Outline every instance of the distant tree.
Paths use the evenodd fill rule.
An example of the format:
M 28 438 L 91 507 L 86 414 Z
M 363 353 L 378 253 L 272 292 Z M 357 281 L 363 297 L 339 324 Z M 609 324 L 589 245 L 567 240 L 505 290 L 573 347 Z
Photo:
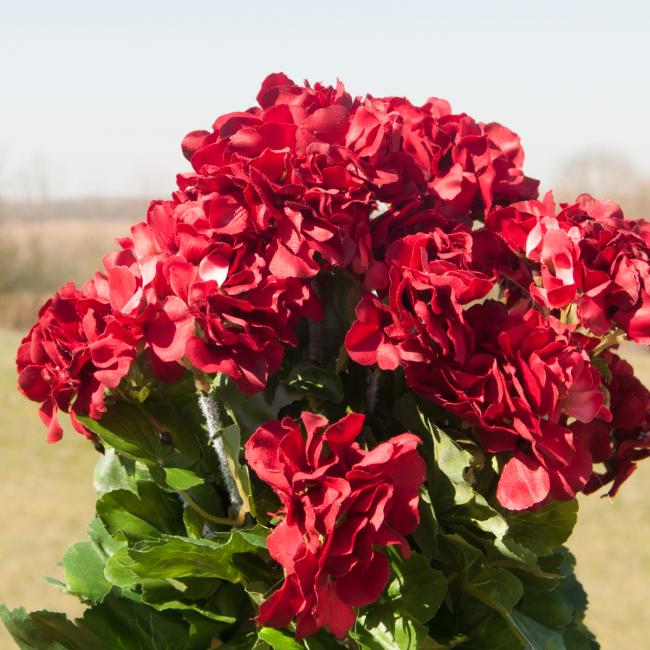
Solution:
M 601 198 L 608 198 L 620 203 L 626 215 L 631 218 L 650 218 L 650 179 L 641 175 L 626 157 L 614 151 L 602 149 L 584 151 L 569 159 L 561 169 L 555 184 L 557 200 L 572 201 L 580 193 L 588 193 Z

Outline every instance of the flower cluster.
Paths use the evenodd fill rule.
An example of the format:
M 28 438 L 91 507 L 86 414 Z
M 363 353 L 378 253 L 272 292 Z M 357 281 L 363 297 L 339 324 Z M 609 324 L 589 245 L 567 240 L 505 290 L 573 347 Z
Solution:
M 342 270 L 363 292 L 345 342 L 351 360 L 385 370 L 403 369 L 409 387 L 451 412 L 470 427 L 487 452 L 506 454 L 497 494 L 502 505 L 517 510 L 572 496 L 593 486 L 593 462 L 608 463 L 618 486 L 628 459 L 641 456 L 637 433 L 630 433 L 634 451 L 617 442 L 643 422 L 621 427 L 609 397 L 608 372 L 623 383 L 614 357 L 601 355 L 624 334 L 635 342 L 650 344 L 650 225 L 624 218 L 617 205 L 580 195 L 574 204 L 556 207 L 550 194 L 537 201 L 537 181 L 525 176 L 519 137 L 498 123 L 480 123 L 433 97 L 419 107 L 403 98 L 351 97 L 340 82 L 335 86 L 296 84 L 283 74 L 272 74 L 263 81 L 256 107 L 218 117 L 210 131 L 193 131 L 182 142 L 192 170 L 177 177 L 178 189 L 169 200 L 152 202 L 145 219 L 105 258 L 103 270 L 80 289 L 66 284 L 41 311 L 39 321 L 23 341 L 17 361 L 22 392 L 40 403 L 51 441 L 62 435 L 56 414 L 66 410 L 79 430 L 78 414 L 101 418 L 106 390 L 118 394 L 120 382 L 135 363 L 164 381 L 174 381 L 191 368 L 204 373 L 226 373 L 244 393 L 261 392 L 281 367 L 287 347 L 298 345 L 296 329 L 303 319 L 322 319 L 315 278 Z M 609 457 L 605 459 L 604 444 L 594 447 L 586 430 L 607 429 Z
M 419 521 L 418 494 L 425 477 L 425 463 L 417 453 L 418 437 L 408 433 L 396 436 L 366 452 L 355 441 L 363 428 L 364 416 L 352 413 L 332 425 L 324 417 L 304 411 L 301 418 L 306 433 L 304 437 L 296 421 L 290 418 L 268 422 L 256 430 L 246 445 L 246 459 L 257 475 L 273 489 L 282 502 L 282 521 L 273 531 L 267 541 L 270 554 L 284 568 L 285 582 L 260 606 L 259 622 L 277 627 L 286 627 L 295 617 L 297 621 L 296 635 L 299 640 L 325 627 L 342 639 L 357 619 L 354 607 L 363 607 L 377 600 L 387 583 L 390 573 L 388 557 L 378 548 L 397 544 L 405 558 L 411 551 L 404 536 L 414 531 Z
M 646 221 L 625 219 L 619 207 L 614 202 L 598 200 L 583 194 L 571 205 L 564 204 L 556 211 L 552 195 L 548 194 L 542 202 L 534 201 L 520 202 L 487 213 L 486 226 L 501 237 L 511 250 L 534 263 L 535 274 L 531 281 L 530 294 L 540 306 L 550 309 L 566 308 L 574 304 L 581 324 L 595 335 L 602 336 L 613 327 L 621 328 L 634 341 L 645 345 L 650 344 L 650 287 L 646 286 L 650 269 L 650 225 Z
M 104 357 L 97 366 L 91 356 L 83 364 L 99 403 L 103 389 L 114 387 L 115 378 L 101 380 L 106 363 L 128 370 L 122 361 L 143 355 L 161 379 L 176 379 L 183 370 L 176 363 L 188 363 L 208 373 L 225 372 L 247 393 L 262 390 L 269 376 L 279 369 L 286 345 L 296 345 L 294 329 L 301 317 L 317 319 L 322 315 L 310 281 L 317 273 L 343 267 L 370 278 L 380 272 L 382 264 L 374 259 L 370 219 L 381 203 L 399 205 L 431 198 L 449 215 L 481 214 L 500 200 L 522 200 L 536 195 L 536 183 L 521 173 L 523 154 L 517 136 L 498 124 L 479 124 L 465 114 L 454 115 L 445 101 L 431 99 L 420 107 L 398 98 L 351 98 L 340 82 L 335 87 L 298 85 L 282 74 L 272 74 L 263 83 L 258 96 L 259 107 L 218 117 L 211 131 L 194 131 L 183 140 L 183 151 L 195 171 L 178 176 L 179 189 L 169 201 L 153 201 L 145 221 L 134 226 L 130 236 L 120 241 L 121 249 L 104 259 L 104 269 L 76 294 L 83 312 L 87 296 L 98 302 L 111 325 L 104 334 Z M 43 403 L 43 414 L 59 409 L 97 416 L 101 411 L 90 410 L 88 398 L 68 381 L 79 372 L 70 354 L 57 354 L 45 364 L 36 351 L 28 358 L 20 353 L 21 387 L 27 396 Z M 45 315 L 25 341 L 31 348 L 49 326 Z M 80 345 L 93 347 L 95 334 L 79 329 Z M 60 432 L 55 416 L 52 431 Z
M 380 215 L 373 230 L 373 243 L 383 258 L 357 308 L 357 317 L 346 337 L 347 352 L 355 362 L 391 370 L 403 367 L 408 385 L 474 427 L 486 452 L 510 454 L 501 474 L 497 494 L 502 505 L 512 509 L 526 509 L 554 499 L 570 499 L 602 478 L 592 473 L 593 463 L 604 462 L 603 454 L 592 455 L 584 436 L 575 436 L 574 429 L 600 428 L 610 433 L 612 416 L 607 403 L 610 393 L 593 361 L 601 336 L 606 341 L 620 330 L 639 343 L 645 343 L 646 279 L 648 275 L 647 224 L 624 219 L 618 206 L 583 195 L 556 214 L 551 194 L 542 201 L 529 200 L 487 210 L 482 228 L 451 216 L 439 206 L 421 208 L 413 204 Z M 619 467 L 618 447 L 611 449 L 606 461 Z M 501 303 L 486 298 L 498 288 L 506 299 Z M 606 477 L 626 478 L 624 470 L 610 470 Z M 636 446 L 629 458 L 642 458 L 644 453 Z
M 603 355 L 607 362 L 611 379 L 608 384 L 612 417 L 610 421 L 598 419 L 588 425 L 579 421 L 574 422 L 571 427 L 575 435 L 589 452 L 594 463 L 602 463 L 605 471 L 593 473 L 584 489 L 585 493 L 591 493 L 612 482 L 609 495 L 614 496 L 622 484 L 635 469 L 637 461 L 650 457 L 650 393 L 634 375 L 631 365 L 610 351 L 606 351 Z
M 76 418 L 76 414 L 87 414 L 98 420 L 105 411 L 104 397 L 105 387 L 116 388 L 126 373 L 135 355 L 136 338 L 130 330 L 114 318 L 109 304 L 91 297 L 75 288 L 70 282 L 64 286 L 40 309 L 38 321 L 21 343 L 17 355 L 18 382 L 21 389 L 28 398 L 42 404 L 38 414 L 48 428 L 48 442 L 56 442 L 63 434 L 57 416 L 59 409 L 70 413 L 73 425 L 83 434 L 91 435 Z

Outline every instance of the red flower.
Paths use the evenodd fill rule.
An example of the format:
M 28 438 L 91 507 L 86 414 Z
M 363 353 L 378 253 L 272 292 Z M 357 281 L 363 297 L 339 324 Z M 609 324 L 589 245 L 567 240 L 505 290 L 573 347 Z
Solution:
M 635 471 L 637 462 L 650 456 L 650 393 L 634 375 L 632 367 L 625 361 L 609 350 L 603 354 L 603 359 L 607 362 L 611 378 L 607 386 L 610 396 L 611 421 L 599 419 L 587 425 L 581 422 L 576 422 L 570 426 L 575 434 L 589 451 L 595 463 L 604 463 L 605 472 L 594 472 L 584 490 L 587 494 L 595 491 L 612 482 L 608 495 L 615 496 L 624 481 Z
M 511 451 L 516 453 L 504 470 L 497 493 L 502 505 L 511 509 L 525 509 L 550 499 L 571 499 L 585 484 L 590 474 L 591 462 L 588 454 L 565 423 L 568 416 L 588 423 L 597 418 L 609 419 L 611 415 L 606 407 L 600 374 L 591 363 L 581 341 L 558 323 L 546 320 L 534 310 L 523 316 L 509 315 L 502 304 L 489 301 L 473 307 L 467 312 L 467 325 L 475 333 L 476 345 L 463 364 L 444 358 L 435 361 L 406 364 L 405 373 L 410 386 L 476 427 L 486 450 L 495 453 Z
M 429 361 L 439 356 L 452 357 L 462 361 L 471 345 L 472 331 L 464 325 L 462 305 L 484 297 L 493 287 L 489 277 L 471 269 L 472 234 L 463 229 L 452 228 L 451 233 L 438 226 L 431 228 L 430 232 L 407 235 L 394 241 L 387 250 L 385 259 L 388 272 L 388 306 L 369 294 L 365 295 L 357 308 L 357 320 L 352 325 L 345 340 L 348 353 L 353 360 L 363 365 L 370 365 L 376 361 L 382 369 L 393 369 L 401 362 Z
M 521 170 L 523 155 L 518 136 L 499 124 L 479 124 L 466 114 L 452 115 L 449 103 L 432 97 L 420 108 L 403 98 L 374 98 L 369 96 L 353 111 L 346 141 L 347 146 L 376 171 L 373 180 L 376 196 L 383 202 L 401 202 L 429 193 L 451 213 L 460 214 L 476 211 L 479 216 L 494 204 L 500 205 L 536 197 L 538 182 L 524 176 Z
M 59 410 L 70 413 L 72 422 L 76 429 L 88 437 L 93 437 L 74 417 L 80 413 L 99 420 L 105 409 L 104 402 L 104 388 L 116 388 L 126 374 L 135 356 L 136 337 L 112 317 L 110 305 L 86 296 L 70 283 L 63 286 L 39 311 L 39 320 L 23 340 L 17 354 L 18 383 L 21 390 L 29 399 L 41 403 L 39 414 L 48 428 L 48 442 L 56 442 L 64 434 L 56 416 Z
M 566 216 L 581 229 L 580 257 L 583 275 L 581 283 L 584 291 L 578 302 L 578 314 L 585 325 L 598 335 L 605 334 L 613 324 L 623 329 L 632 340 L 645 345 L 650 344 L 650 283 L 646 283 L 650 273 L 650 224 L 641 220 L 636 221 L 623 218 L 620 208 L 611 202 L 599 201 L 587 195 L 580 195 L 575 205 L 565 208 Z
M 145 322 L 144 335 L 155 354 L 164 362 L 175 362 L 186 356 L 196 367 L 208 372 L 225 372 L 247 393 L 262 391 L 269 375 L 277 371 L 284 356 L 284 345 L 294 345 L 296 341 L 293 329 L 302 315 L 320 319 L 320 309 L 308 280 L 297 277 L 279 277 L 272 272 L 271 265 L 275 258 L 262 237 L 258 237 L 245 226 L 246 212 L 233 197 L 206 196 L 194 201 L 179 194 L 174 201 L 156 202 L 151 205 L 146 222 L 132 228 L 132 239 L 122 243 L 136 256 L 138 268 L 135 272 L 144 282 L 149 279 L 144 292 L 148 306 L 141 314 Z
M 179 185 L 184 191 L 233 196 L 247 211 L 247 227 L 267 242 L 271 255 L 270 270 L 279 277 L 313 277 L 321 267 L 315 255 L 326 265 L 346 266 L 351 263 L 360 272 L 366 271 L 369 245 L 369 216 L 375 206 L 367 182 L 368 170 L 344 144 L 354 102 L 340 82 L 336 87 L 297 85 L 282 73 L 267 76 L 257 97 L 261 107 L 222 116 L 214 122 L 212 134 L 193 132 L 186 139 L 184 148 L 190 156 L 195 173 L 179 177 Z
M 364 416 L 351 413 L 331 426 L 324 417 L 304 412 L 301 419 L 306 431 L 306 439 L 294 420 L 271 421 L 257 429 L 246 444 L 246 460 L 262 480 L 269 484 L 281 499 L 284 518 L 268 538 L 269 553 L 285 570 L 285 582 L 260 608 L 259 623 L 280 627 L 288 625 L 295 616 L 297 623 L 297 638 L 301 639 L 325 627 L 342 639 L 357 618 L 353 608 L 367 606 L 379 597 L 389 579 L 390 569 L 388 559 L 377 547 L 397 544 L 406 556 L 410 547 L 404 537 L 415 529 L 418 523 L 418 491 L 425 478 L 425 464 L 415 450 L 420 440 L 408 433 L 397 436 L 367 452 L 354 442 L 362 429 Z
M 625 219 L 619 207 L 614 202 L 597 200 L 588 195 L 581 195 L 573 205 L 563 204 L 557 215 L 551 193 L 541 202 L 529 201 L 494 210 L 486 216 L 487 227 L 499 234 L 512 250 L 530 260 L 539 282 L 530 284 L 530 294 L 539 303 L 548 308 L 561 308 L 577 301 L 577 313 L 582 323 L 598 336 L 604 335 L 614 326 L 623 329 L 633 341 L 644 344 L 650 343 L 650 286 L 645 287 L 650 271 L 650 225 L 643 221 Z

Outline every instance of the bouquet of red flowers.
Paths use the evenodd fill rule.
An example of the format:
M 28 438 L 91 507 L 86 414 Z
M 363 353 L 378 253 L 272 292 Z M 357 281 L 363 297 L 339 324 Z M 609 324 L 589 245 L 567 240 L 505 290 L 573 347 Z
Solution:
M 650 345 L 650 224 L 625 218 L 617 204 L 581 194 L 574 203 L 556 205 L 551 193 L 538 200 L 538 182 L 525 175 L 519 137 L 499 123 L 480 123 L 436 97 L 417 107 L 402 97 L 352 97 L 342 86 L 298 85 L 281 73 L 265 78 L 254 108 L 218 117 L 210 131 L 191 131 L 181 147 L 193 170 L 179 175 L 171 200 L 152 202 L 147 214 L 103 261 L 103 269 L 80 288 L 67 283 L 44 306 L 16 355 L 20 390 L 39 405 L 50 443 L 62 438 L 61 411 L 100 454 L 94 481 L 99 497 L 88 540 L 74 545 L 63 557 L 65 580 L 60 586 L 89 605 L 82 619 L 71 621 L 56 613 L 0 610 L 6 624 L 21 648 L 122 649 L 440 649 L 445 648 L 578 650 L 599 647 L 583 624 L 586 601 L 564 544 L 577 518 L 576 494 L 604 489 L 613 496 L 650 449 L 648 422 L 650 394 L 614 350 L 625 339 Z

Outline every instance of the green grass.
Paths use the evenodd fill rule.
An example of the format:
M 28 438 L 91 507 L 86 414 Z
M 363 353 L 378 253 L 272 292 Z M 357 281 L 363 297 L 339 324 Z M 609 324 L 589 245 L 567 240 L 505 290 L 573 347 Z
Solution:
M 67 428 L 64 440 L 56 445 L 45 444 L 45 430 L 38 418 L 36 405 L 23 398 L 16 390 L 13 360 L 19 336 L 12 331 L 0 330 L 0 482 L 5 523 L 0 542 L 0 600 L 12 607 L 23 605 L 30 609 L 48 608 L 76 615 L 82 610 L 76 600 L 44 582 L 43 576 L 61 576 L 60 568 L 55 565 L 69 544 L 84 537 L 86 525 L 92 516 L 95 497 L 92 485 L 92 470 L 97 454 L 85 439 Z M 605 650 L 635 650 L 648 647 L 647 616 L 650 593 L 650 510 L 650 464 L 649 460 L 628 482 L 614 500 L 591 497 L 582 499 L 579 522 L 570 544 L 578 560 L 578 574 L 590 596 L 589 624 L 596 633 Z M 642 376 L 650 382 L 650 354 L 629 349 Z M 15 648 L 5 631 L 0 628 L 0 648 Z

